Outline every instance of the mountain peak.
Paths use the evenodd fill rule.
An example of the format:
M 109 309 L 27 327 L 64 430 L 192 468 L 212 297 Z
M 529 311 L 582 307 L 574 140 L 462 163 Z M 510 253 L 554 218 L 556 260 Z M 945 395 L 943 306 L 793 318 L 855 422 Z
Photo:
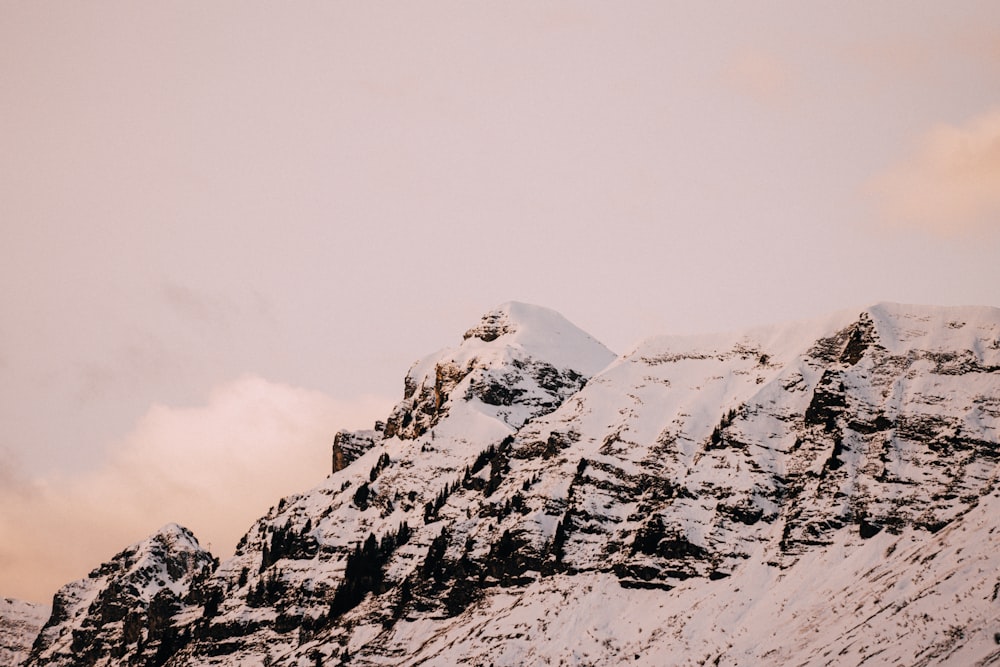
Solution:
M 592 336 L 578 327 L 556 311 L 545 307 L 509 300 L 483 315 L 478 325 L 466 331 L 463 337 L 463 347 L 467 344 L 477 349 L 483 343 L 490 343 L 502 339 L 502 346 L 519 348 L 532 357 L 560 367 L 572 368 L 586 375 L 590 375 L 602 369 L 615 358 L 615 354 Z
M 518 302 L 507 302 L 485 314 L 478 325 L 465 333 L 459 346 L 442 350 L 414 363 L 404 380 L 404 398 L 386 421 L 385 436 L 411 439 L 420 436 L 436 425 L 445 414 L 459 411 L 488 417 L 506 432 L 519 427 L 527 420 L 552 410 L 615 359 L 616 354 L 554 310 Z M 463 418 L 457 428 L 461 430 L 468 427 Z
M 466 332 L 464 338 L 476 337 L 488 342 L 501 336 L 527 329 L 577 329 L 556 310 L 545 307 L 518 301 L 509 301 L 499 305 L 482 316 L 480 324 Z
M 138 543 L 137 546 L 142 544 L 155 542 L 163 544 L 168 546 L 175 551 L 194 551 L 199 552 L 204 550 L 190 529 L 173 522 L 166 524 L 145 539 Z
M 483 315 L 479 324 L 465 332 L 462 339 L 477 338 L 485 342 L 491 342 L 503 336 L 517 332 L 517 325 L 510 316 L 510 307 L 514 304 L 507 302 Z
M 90 579 L 97 579 L 111 569 L 146 579 L 157 577 L 160 570 L 176 561 L 190 563 L 199 560 L 211 561 L 211 555 L 203 548 L 190 530 L 175 523 L 168 523 L 147 537 L 131 545 L 117 554 L 112 559 L 90 574 Z M 179 577 L 178 576 L 167 577 L 167 582 Z M 159 585 L 169 585 L 160 580 Z
M 150 536 L 131 545 L 91 572 L 88 577 L 65 585 L 54 596 L 51 617 L 42 629 L 25 665 L 64 664 L 109 664 L 104 661 L 126 637 L 126 643 L 136 642 L 135 651 L 151 659 L 159 653 L 170 653 L 177 649 L 170 625 L 172 618 L 196 602 L 205 603 L 204 599 L 190 599 L 189 592 L 196 583 L 207 580 L 218 562 L 201 547 L 191 531 L 175 523 L 168 523 Z M 86 622 L 92 608 L 103 609 L 100 623 Z M 71 632 L 65 632 L 65 623 L 79 626 Z

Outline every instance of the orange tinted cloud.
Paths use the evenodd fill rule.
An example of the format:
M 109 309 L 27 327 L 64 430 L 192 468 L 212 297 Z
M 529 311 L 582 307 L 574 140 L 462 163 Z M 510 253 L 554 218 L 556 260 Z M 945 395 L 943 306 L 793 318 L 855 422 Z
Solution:
M 366 428 L 389 411 L 387 401 L 367 397 L 349 405 L 317 392 L 246 376 L 216 389 L 204 406 L 181 408 L 153 405 L 125 438 L 108 449 L 107 456 L 92 469 L 77 475 L 0 481 L 0 502 L 4 508 L 0 521 L 0 589 L 5 595 L 46 602 L 59 586 L 85 574 L 125 546 L 174 521 L 191 528 L 202 543 L 222 558 L 228 557 L 249 525 L 285 494 L 302 491 L 320 482 L 329 472 L 329 444 L 339 428 Z
M 878 198 L 884 220 L 894 226 L 920 228 L 943 235 L 955 235 L 991 228 L 1000 228 L 1000 109 L 976 118 L 962 126 L 940 125 L 933 128 L 920 139 L 913 154 L 875 177 L 869 185 Z

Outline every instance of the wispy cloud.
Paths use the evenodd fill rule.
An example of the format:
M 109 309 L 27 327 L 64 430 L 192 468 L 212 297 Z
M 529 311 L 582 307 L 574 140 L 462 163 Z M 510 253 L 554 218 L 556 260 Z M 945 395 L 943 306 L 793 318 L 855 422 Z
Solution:
M 944 236 L 952 236 L 1000 227 L 1000 109 L 973 119 L 961 126 L 941 125 L 934 127 L 920 138 L 912 154 L 873 178 L 868 186 L 877 198 L 883 220 L 892 226 L 921 228 Z
M 337 429 L 368 427 L 390 409 L 387 400 L 368 397 L 349 404 L 317 392 L 247 376 L 217 388 L 204 406 L 182 408 L 153 405 L 125 438 L 110 447 L 105 458 L 91 469 L 74 476 L 63 475 L 32 479 L 10 479 L 0 474 L 0 538 L 0 592 L 42 602 L 64 583 L 81 576 L 121 548 L 173 520 L 187 526 L 218 555 L 227 557 L 252 521 L 284 495 L 318 484 L 329 472 L 329 445 Z

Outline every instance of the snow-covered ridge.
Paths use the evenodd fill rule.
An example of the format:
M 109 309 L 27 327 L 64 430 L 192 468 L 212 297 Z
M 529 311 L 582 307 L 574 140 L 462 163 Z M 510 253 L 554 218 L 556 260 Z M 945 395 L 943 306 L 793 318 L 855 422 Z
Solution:
M 877 304 L 861 312 L 716 336 L 649 338 L 620 358 L 550 310 L 512 302 L 487 314 L 457 345 L 419 361 L 407 375 L 404 398 L 385 422 L 368 431 L 339 435 L 333 474 L 311 491 L 284 499 L 250 528 L 235 556 L 209 575 L 165 588 L 181 601 L 170 618 L 147 614 L 172 628 L 172 642 L 159 642 L 170 667 L 202 665 L 571 664 L 1000 664 L 1000 614 L 993 543 L 1000 532 L 997 476 L 1000 459 L 1000 310 Z M 50 636 L 96 626 L 108 607 L 102 599 L 74 616 L 50 621 Z M 123 580 L 131 569 L 119 563 L 102 586 Z M 122 630 L 108 624 L 102 650 L 110 650 Z

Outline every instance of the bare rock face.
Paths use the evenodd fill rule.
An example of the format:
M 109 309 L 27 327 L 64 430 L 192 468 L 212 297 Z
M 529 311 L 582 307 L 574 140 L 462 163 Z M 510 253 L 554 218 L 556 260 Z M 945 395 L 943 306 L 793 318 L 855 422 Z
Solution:
M 157 664 L 133 637 L 159 638 L 152 618 L 163 618 L 181 640 L 157 644 L 166 665 L 603 664 L 991 664 L 1000 659 L 997 585 L 1000 502 L 1000 310 L 988 308 L 941 308 L 880 304 L 861 313 L 731 335 L 651 338 L 619 358 L 550 310 L 505 303 L 467 333 L 461 344 L 415 363 L 406 377 L 404 398 L 381 429 L 337 436 L 341 457 L 334 473 L 313 490 L 284 499 L 251 527 L 232 560 L 170 592 L 180 601 L 173 614 L 146 611 L 129 627 L 125 610 L 143 606 L 67 586 L 34 650 L 34 663 L 77 638 L 126 664 Z
M 213 603 L 210 587 L 204 586 L 217 564 L 211 555 L 200 547 L 189 530 L 170 523 L 145 540 L 129 547 L 90 573 L 88 577 L 64 586 L 54 597 L 51 615 L 35 641 L 26 665 L 111 665 L 128 664 L 156 667 L 165 663 L 188 639 L 196 622 Z
M 338 472 L 354 461 L 381 441 L 384 424 L 381 428 L 351 432 L 344 430 L 336 433 L 332 447 L 332 473 Z

